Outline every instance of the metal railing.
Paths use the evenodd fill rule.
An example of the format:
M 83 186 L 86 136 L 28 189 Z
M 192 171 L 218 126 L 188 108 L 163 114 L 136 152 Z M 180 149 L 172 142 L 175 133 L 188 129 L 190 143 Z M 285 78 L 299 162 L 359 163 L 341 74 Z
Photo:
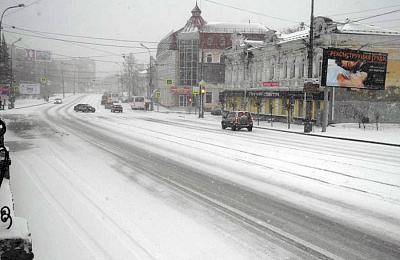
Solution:
M 4 146 L 4 135 L 6 132 L 6 126 L 3 120 L 0 119 L 0 189 L 4 178 L 9 179 L 9 166 L 11 165 L 11 161 L 9 157 L 9 153 L 8 149 Z M 8 230 L 12 225 L 11 209 L 7 206 L 3 206 L 0 210 L 1 217 L 1 221 L 5 223 L 9 221 L 9 224 L 7 228 Z

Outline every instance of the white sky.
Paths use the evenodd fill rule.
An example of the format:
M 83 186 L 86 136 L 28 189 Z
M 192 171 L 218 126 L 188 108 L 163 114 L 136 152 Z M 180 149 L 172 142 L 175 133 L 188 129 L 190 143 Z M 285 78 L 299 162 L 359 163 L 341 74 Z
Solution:
M 20 9 L 11 9 L 6 12 L 3 19 L 3 29 L 12 33 L 5 32 L 6 39 L 10 43 L 22 36 L 22 40 L 15 45 L 24 48 L 52 51 L 54 59 L 73 57 L 91 57 L 97 60 L 103 60 L 108 62 L 98 62 L 99 76 L 105 75 L 100 71 L 109 71 L 111 75 L 121 70 L 121 65 L 112 62 L 122 63 L 121 53 L 137 53 L 138 61 L 147 64 L 149 59 L 147 50 L 140 47 L 140 41 L 152 50 L 152 56 L 156 54 L 156 43 L 171 31 L 181 29 L 190 17 L 196 2 L 195 0 L 112 0 L 1 0 L 0 5 L 0 12 L 8 7 L 22 3 L 27 7 Z M 202 11 L 202 17 L 208 22 L 256 22 L 261 23 L 272 29 L 280 29 L 296 25 L 302 22 L 309 23 L 311 0 L 290 0 L 286 1 L 264 0 L 251 1 L 229 0 L 199 0 L 198 4 Z M 400 2 L 393 0 L 371 0 L 357 1 L 339 0 L 333 1 L 315 0 L 315 16 L 323 15 L 339 21 L 349 18 L 355 20 L 400 9 Z M 120 42 L 93 40 L 50 35 L 55 38 L 106 44 L 129 46 L 122 48 L 88 45 L 80 45 L 28 36 L 29 35 L 41 36 L 36 33 L 12 29 L 10 25 L 30 31 L 44 32 L 135 41 L 138 42 Z M 376 17 L 362 22 L 394 30 L 400 30 L 398 13 Z
M 252 234 L 220 217 L 198 204 L 177 196 L 173 190 L 158 183 L 142 174 L 135 174 L 135 170 L 117 156 L 112 156 L 93 145 L 89 145 L 72 132 L 50 123 L 49 136 L 45 138 L 40 134 L 29 140 L 31 148 L 23 151 L 12 151 L 11 157 L 13 161 L 11 184 L 16 205 L 16 215 L 27 219 L 32 235 L 35 259 L 136 259 L 148 259 L 146 251 L 155 259 L 296 259 L 292 254 L 271 244 L 261 243 Z M 294 143 L 301 142 L 302 137 L 284 135 L 285 140 L 279 140 L 281 134 L 275 132 L 268 134 L 277 140 L 267 150 L 263 144 L 252 143 L 253 153 L 269 157 L 268 161 L 257 161 L 260 157 L 240 152 L 248 149 L 229 135 L 202 132 L 203 136 L 197 137 L 190 131 L 184 131 L 168 124 L 157 124 L 157 131 L 149 131 L 155 123 L 142 121 L 142 126 L 129 126 L 129 118 L 142 117 L 151 114 L 152 118 L 197 125 L 199 120 L 196 115 L 134 111 L 129 108 L 129 104 L 123 104 L 125 111 L 121 114 L 113 114 L 100 105 L 100 95 L 89 95 L 81 100 L 79 95 L 65 98 L 62 105 L 45 104 L 41 106 L 1 111 L 0 116 L 5 119 L 8 114 L 18 114 L 44 118 L 42 110 L 51 107 L 47 112 L 50 116 L 89 121 L 88 128 L 95 127 L 107 134 L 118 131 L 115 137 L 151 149 L 156 153 L 168 153 L 168 158 L 196 167 L 200 167 L 211 174 L 239 183 L 261 192 L 297 203 L 310 210 L 333 216 L 343 223 L 365 227 L 398 240 L 399 226 L 399 161 L 389 161 L 384 154 L 391 153 L 394 160 L 399 148 L 374 146 L 375 151 L 368 154 L 351 154 L 352 148 L 358 150 L 359 143 L 346 143 L 348 150 L 339 155 L 336 148 L 328 149 L 341 142 L 325 139 L 318 140 L 325 148 L 323 154 L 318 155 L 311 146 L 300 153 L 292 148 Z M 381 125 L 381 131 L 374 130 L 373 125 L 365 130 L 359 129 L 355 123 L 328 128 L 326 135 L 356 137 L 400 144 L 399 126 Z M 315 169 L 311 171 L 306 167 L 274 160 L 280 153 L 292 161 L 301 160 L 307 165 L 323 164 L 322 168 L 327 167 L 346 174 L 331 174 Z M 71 107 L 79 101 L 96 106 L 96 113 L 74 113 Z M 220 128 L 220 117 L 207 115 L 202 121 L 212 128 Z M 5 137 L 6 142 L 26 142 L 26 140 L 8 130 Z M 44 101 L 36 100 L 17 100 L 16 109 Z M 213 147 L 212 152 L 207 142 L 197 142 L 196 137 L 218 143 L 220 148 Z M 265 135 L 266 130 L 254 129 L 251 135 Z M 309 178 L 304 178 L 284 173 L 292 171 Z M 275 123 L 275 128 L 287 128 L 286 124 Z M 259 165 L 268 165 L 269 171 Z M 240 161 L 230 159 L 241 156 Z M 241 134 L 251 134 L 244 129 Z M 297 131 L 296 125 L 292 125 L 292 130 Z M 229 164 L 231 169 L 223 168 Z M 322 178 L 324 182 L 314 181 Z M 223 149 L 227 146 L 233 149 Z M 173 132 L 177 135 L 166 134 Z

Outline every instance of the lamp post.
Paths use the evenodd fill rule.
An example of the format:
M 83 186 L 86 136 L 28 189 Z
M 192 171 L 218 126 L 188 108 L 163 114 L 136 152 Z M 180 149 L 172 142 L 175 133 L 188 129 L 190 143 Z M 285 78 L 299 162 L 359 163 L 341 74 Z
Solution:
M 141 43 L 140 44 L 140 45 L 148 50 L 149 54 L 149 90 L 152 89 L 152 69 L 151 58 L 151 54 L 150 49 Z M 153 103 L 153 92 L 151 95 L 151 110 L 154 110 Z
M 310 80 L 313 76 L 313 62 L 314 50 L 313 52 L 314 44 L 314 32 L 313 28 L 314 24 L 314 0 L 312 0 L 311 3 L 311 9 L 310 28 L 309 35 L 308 56 L 308 77 Z M 308 133 L 312 131 L 311 113 L 312 105 L 312 94 L 310 93 L 305 92 L 306 97 L 305 98 L 306 106 L 304 126 L 304 133 Z
M 11 46 L 10 58 L 11 76 L 11 80 L 9 92 L 10 107 L 13 108 L 14 106 L 14 101 L 12 93 L 13 89 L 14 76 L 13 75 L 13 54 L 14 44 L 20 41 L 23 38 L 19 38 L 19 39 L 13 42 Z
M 25 7 L 25 5 L 23 4 L 17 4 L 19 5 L 12 6 L 5 9 L 2 14 L 0 21 L 0 45 L 2 40 L 1 38 L 2 36 L 1 29 L 2 31 L 2 20 L 4 15 L 6 11 L 10 9 L 15 8 Z
M 63 98 L 65 98 L 65 88 L 64 79 L 63 70 L 64 72 L 63 65 L 66 63 L 62 62 L 61 63 L 61 70 L 62 80 L 63 94 Z

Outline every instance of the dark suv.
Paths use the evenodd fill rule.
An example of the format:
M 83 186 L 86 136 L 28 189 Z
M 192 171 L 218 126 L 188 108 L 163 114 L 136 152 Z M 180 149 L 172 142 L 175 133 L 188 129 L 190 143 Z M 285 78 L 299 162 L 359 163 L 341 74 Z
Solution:
M 249 130 L 247 131 L 252 131 L 253 126 L 253 122 L 254 120 L 250 112 L 246 111 L 235 111 L 231 112 L 227 111 L 224 111 L 222 117 L 221 126 L 222 124 L 222 129 L 225 129 L 230 126 L 233 131 L 239 130 L 242 128 L 246 128 Z
M 78 111 L 85 112 L 90 112 L 94 113 L 95 112 L 95 108 L 91 106 L 88 104 L 79 104 L 75 106 L 74 105 L 74 109 L 77 113 Z
M 117 112 L 122 113 L 123 111 L 123 107 L 121 105 L 113 104 L 111 107 L 111 112 L 115 113 Z

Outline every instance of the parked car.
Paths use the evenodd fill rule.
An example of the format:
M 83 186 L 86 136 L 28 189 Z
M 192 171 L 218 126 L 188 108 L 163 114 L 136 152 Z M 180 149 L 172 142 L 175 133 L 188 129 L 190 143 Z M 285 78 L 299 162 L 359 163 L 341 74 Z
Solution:
M 111 112 L 113 113 L 117 112 L 121 113 L 123 112 L 123 108 L 122 106 L 117 104 L 113 104 L 111 107 Z
M 56 104 L 62 104 L 62 99 L 60 98 L 56 98 L 53 103 Z
M 229 127 L 234 131 L 239 130 L 242 128 L 246 128 L 249 130 L 247 131 L 252 131 L 253 125 L 253 121 L 254 121 L 253 117 L 250 112 L 246 111 L 236 111 L 230 112 L 225 110 L 222 116 L 222 122 L 221 120 L 222 129 L 227 129 L 225 128 Z
M 96 111 L 94 107 L 88 104 L 79 104 L 74 106 L 74 111 L 79 112 L 79 111 L 83 112 L 87 113 L 85 112 L 90 112 L 94 113 Z
M 131 108 L 134 109 L 140 109 L 144 110 L 145 108 L 145 97 L 143 96 L 133 96 L 133 100 L 131 104 Z
M 211 111 L 211 115 L 222 115 L 222 108 L 219 106 L 215 106 L 213 107 L 212 107 Z

